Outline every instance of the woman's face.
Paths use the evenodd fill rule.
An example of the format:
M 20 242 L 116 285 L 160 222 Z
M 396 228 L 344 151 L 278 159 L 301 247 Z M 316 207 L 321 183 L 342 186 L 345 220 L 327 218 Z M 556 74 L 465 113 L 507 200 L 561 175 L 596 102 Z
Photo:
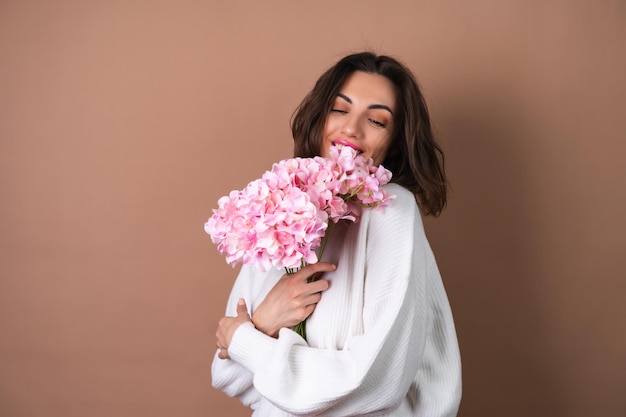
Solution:
M 394 116 L 396 99 L 392 82 L 382 75 L 356 71 L 348 78 L 335 99 L 325 123 L 322 143 L 321 156 L 328 157 L 330 145 L 342 145 L 352 147 L 368 158 L 372 158 L 375 164 L 380 164 L 384 159 L 392 140 L 392 134 L 394 126 Z

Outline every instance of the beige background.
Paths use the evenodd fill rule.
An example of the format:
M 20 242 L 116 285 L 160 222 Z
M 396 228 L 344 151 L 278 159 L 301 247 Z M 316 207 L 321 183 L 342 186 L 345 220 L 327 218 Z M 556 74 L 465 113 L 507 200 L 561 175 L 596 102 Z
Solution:
M 214 348 L 214 330 L 234 276 L 202 229 L 218 197 L 260 175 L 274 161 L 292 155 L 288 123 L 292 111 L 322 71 L 344 54 L 367 48 L 401 57 L 419 77 L 447 157 L 453 190 L 446 213 L 426 225 L 452 301 L 464 363 L 464 397 L 459 416 L 626 416 L 625 247 L 626 167 L 626 3 L 622 1 L 219 1 L 2 1 L 0 10 L 0 415 L 10 417 L 245 416 L 251 413 L 210 386 L 210 363 Z

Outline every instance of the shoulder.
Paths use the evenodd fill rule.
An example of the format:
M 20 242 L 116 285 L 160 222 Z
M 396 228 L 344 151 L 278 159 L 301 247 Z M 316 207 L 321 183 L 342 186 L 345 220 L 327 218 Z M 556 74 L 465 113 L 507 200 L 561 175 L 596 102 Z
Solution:
M 386 193 L 393 198 L 384 205 L 385 206 L 372 210 L 371 211 L 371 221 L 384 221 L 388 222 L 391 218 L 399 218 L 409 220 L 414 218 L 421 219 L 419 208 L 412 192 L 400 185 L 394 183 L 390 183 L 382 186 Z
M 418 208 L 415 197 L 412 192 L 400 185 L 395 183 L 388 183 L 383 186 L 383 189 L 390 195 L 394 196 L 394 198 L 389 206 L 394 206 L 405 207 L 414 209 Z
M 364 220 L 367 224 L 368 235 L 378 237 L 386 236 L 386 239 L 411 239 L 413 235 L 417 232 L 423 233 L 423 225 L 420 211 L 413 194 L 401 185 L 391 183 L 385 185 L 384 189 L 393 199 L 383 206 L 369 210 L 365 210 Z
M 251 297 L 251 299 L 255 299 L 257 294 L 258 294 L 268 291 L 268 285 L 273 285 L 282 275 L 282 270 L 275 268 L 265 271 L 260 270 L 256 265 L 242 265 L 235 282 L 235 287 L 239 294 Z

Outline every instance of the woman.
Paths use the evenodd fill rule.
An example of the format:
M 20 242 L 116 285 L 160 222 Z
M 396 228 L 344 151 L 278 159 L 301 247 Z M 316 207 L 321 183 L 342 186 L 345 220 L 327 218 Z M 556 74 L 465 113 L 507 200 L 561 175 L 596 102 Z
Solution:
M 364 210 L 359 223 L 340 223 L 333 228 L 322 262 L 308 266 L 289 276 L 275 270 L 265 273 L 244 265 L 235 283 L 228 302 L 226 316 L 219 321 L 217 333 L 217 351 L 212 368 L 213 385 L 252 408 L 255 416 L 321 415 L 326 416 L 453 416 L 457 413 L 461 391 L 460 356 L 450 307 L 432 252 L 425 237 L 420 212 L 437 216 L 446 204 L 446 181 L 443 169 L 443 154 L 433 138 L 427 108 L 417 85 L 409 70 L 395 59 L 370 53 L 360 53 L 345 57 L 323 74 L 295 112 L 292 125 L 296 157 L 327 156 L 330 145 L 350 146 L 393 172 L 392 182 L 384 188 L 396 197 L 384 210 Z M 307 329 L 307 341 L 289 329 L 305 318 Z M 311 283 L 307 278 L 320 271 L 324 277 Z

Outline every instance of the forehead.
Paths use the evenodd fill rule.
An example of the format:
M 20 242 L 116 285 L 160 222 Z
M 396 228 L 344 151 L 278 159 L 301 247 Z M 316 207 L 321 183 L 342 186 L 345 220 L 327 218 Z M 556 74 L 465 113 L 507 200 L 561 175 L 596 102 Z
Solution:
M 356 71 L 349 76 L 341 87 L 340 92 L 352 100 L 354 104 L 363 104 L 367 105 L 376 104 L 381 104 L 390 107 L 393 111 L 396 101 L 394 84 L 388 79 L 380 74 L 368 73 L 360 71 Z

